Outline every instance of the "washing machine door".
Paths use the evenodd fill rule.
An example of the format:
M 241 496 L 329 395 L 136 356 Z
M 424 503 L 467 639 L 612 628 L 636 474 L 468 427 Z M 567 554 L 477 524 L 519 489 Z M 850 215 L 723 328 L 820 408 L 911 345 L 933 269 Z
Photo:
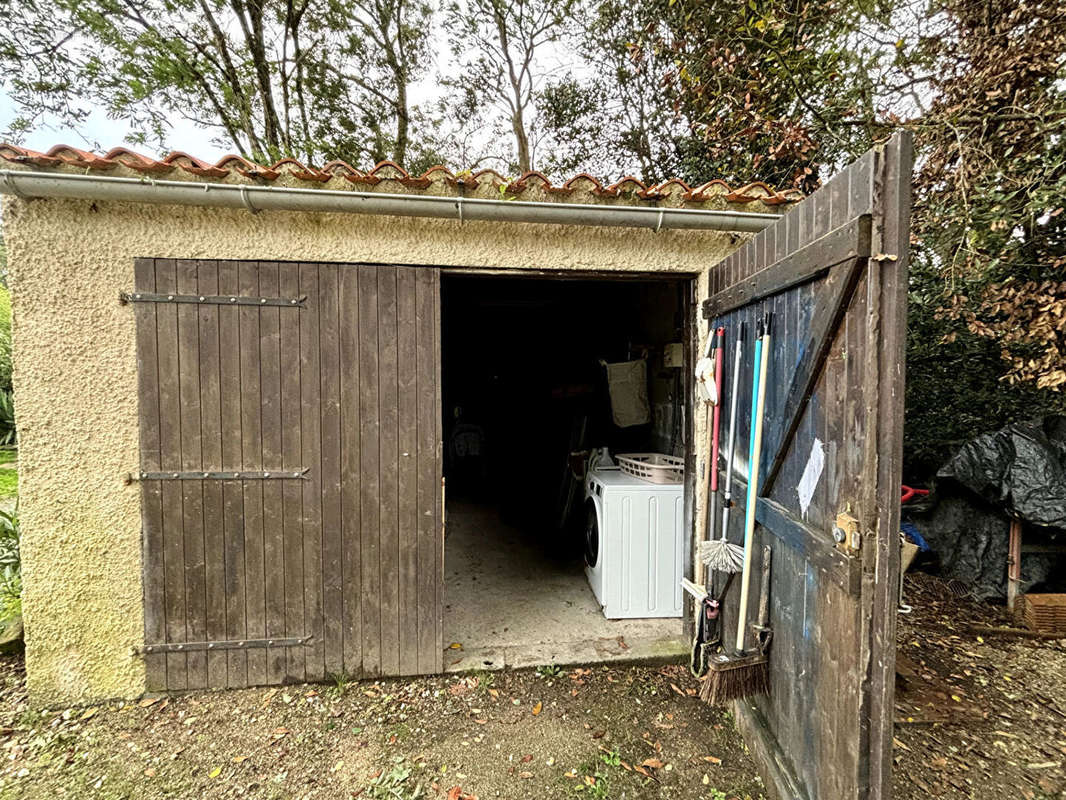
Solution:
M 585 563 L 592 568 L 596 568 L 599 558 L 600 535 L 599 526 L 599 514 L 594 500 L 590 498 L 586 502 L 585 551 Z

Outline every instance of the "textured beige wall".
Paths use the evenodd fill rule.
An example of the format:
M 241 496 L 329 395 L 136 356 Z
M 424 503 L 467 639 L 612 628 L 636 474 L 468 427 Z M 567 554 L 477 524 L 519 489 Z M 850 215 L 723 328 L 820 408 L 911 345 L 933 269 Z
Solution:
M 118 292 L 132 288 L 135 257 L 161 257 L 349 262 L 366 261 L 490 268 L 701 273 L 699 296 L 705 296 L 706 270 L 738 245 L 739 239 L 721 233 L 480 223 L 348 215 L 264 212 L 55 200 L 6 200 L 3 219 L 13 289 L 16 405 L 19 425 L 28 682 L 32 702 L 38 706 L 137 696 L 144 688 L 143 664 L 130 650 L 143 642 L 139 491 L 123 479 L 138 463 L 137 392 L 133 312 L 118 303 Z M 702 443 L 702 413 L 696 415 Z

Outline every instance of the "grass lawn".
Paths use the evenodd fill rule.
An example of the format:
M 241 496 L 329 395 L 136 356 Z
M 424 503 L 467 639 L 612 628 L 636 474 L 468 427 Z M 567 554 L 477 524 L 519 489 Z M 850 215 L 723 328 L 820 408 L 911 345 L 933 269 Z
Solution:
M 13 464 L 17 461 L 17 449 L 11 448 L 0 448 L 0 465 Z
M 4 468 L 0 467 L 0 499 L 13 497 L 17 494 L 18 482 L 18 477 L 17 470 Z
M 727 711 L 710 708 L 688 693 L 697 686 L 684 667 L 613 667 L 509 672 L 210 692 L 39 713 L 26 706 L 21 659 L 0 657 L 0 729 L 8 731 L 0 764 L 0 798 L 300 798 L 359 798 L 363 800 L 422 800 L 560 798 L 715 800 L 763 798 L 763 788 Z

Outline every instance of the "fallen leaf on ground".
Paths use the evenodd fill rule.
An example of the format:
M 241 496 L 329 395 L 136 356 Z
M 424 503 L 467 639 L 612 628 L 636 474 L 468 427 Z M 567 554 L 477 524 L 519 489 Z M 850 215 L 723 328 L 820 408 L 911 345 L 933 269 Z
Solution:
M 655 769 L 659 769 L 665 766 L 664 762 L 659 759 L 653 758 L 643 760 L 642 765 L 648 767 Z
M 543 706 L 542 702 L 538 701 L 532 708 L 532 714 L 535 716 L 540 714 L 542 710 Z
M 220 775 L 221 771 L 221 767 L 214 767 L 209 773 L 209 778 L 215 779 Z
M 723 762 L 720 758 L 713 756 L 705 756 L 701 759 L 707 762 L 719 765 Z

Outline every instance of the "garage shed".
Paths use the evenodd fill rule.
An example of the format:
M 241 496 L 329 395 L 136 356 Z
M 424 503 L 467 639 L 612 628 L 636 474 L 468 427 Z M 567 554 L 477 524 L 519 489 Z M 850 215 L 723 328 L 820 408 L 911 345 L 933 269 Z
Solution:
M 692 631 L 692 613 L 655 615 L 659 596 L 681 608 L 681 586 L 651 587 L 640 618 L 606 619 L 582 569 L 588 542 L 573 455 L 594 448 L 675 455 L 685 467 L 677 499 L 681 544 L 655 539 L 641 559 L 675 559 L 689 578 L 705 581 L 693 555 L 706 530 L 707 416 L 692 378 L 711 326 L 735 330 L 772 310 L 776 326 L 757 517 L 761 544 L 773 547 L 771 693 L 738 706 L 741 725 L 779 795 L 802 797 L 879 797 L 889 767 L 898 519 L 910 140 L 899 137 L 865 156 L 808 199 L 756 183 L 734 189 L 717 180 L 695 188 L 676 180 L 649 187 L 629 177 L 609 187 L 584 174 L 558 186 L 534 172 L 511 182 L 493 172 L 454 174 L 439 166 L 417 177 L 388 162 L 365 173 L 339 161 L 317 170 L 288 159 L 267 168 L 231 155 L 212 165 L 178 152 L 158 161 L 118 148 L 102 156 L 61 146 L 42 154 L 3 144 L 0 177 L 13 297 L 28 683 L 33 703 L 50 706 L 167 691 L 470 669 L 681 654 Z M 643 364 L 637 411 L 622 412 L 610 366 Z

